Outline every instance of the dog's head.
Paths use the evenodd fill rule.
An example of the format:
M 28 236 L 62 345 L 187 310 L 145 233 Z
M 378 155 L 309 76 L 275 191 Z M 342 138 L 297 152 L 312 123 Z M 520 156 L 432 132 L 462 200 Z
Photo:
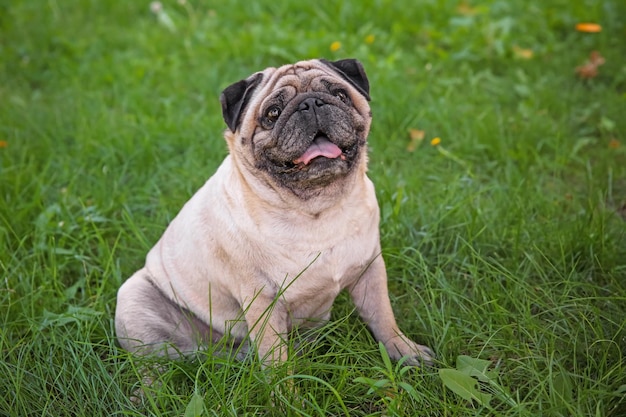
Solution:
M 312 60 L 264 70 L 234 84 L 225 89 L 220 98 L 224 119 L 229 129 L 226 134 L 230 151 L 246 168 L 267 181 L 303 199 L 322 194 L 332 185 L 345 181 L 352 173 L 366 170 L 366 143 L 371 120 L 371 113 L 369 105 L 369 83 L 361 63 L 352 58 L 340 61 Z

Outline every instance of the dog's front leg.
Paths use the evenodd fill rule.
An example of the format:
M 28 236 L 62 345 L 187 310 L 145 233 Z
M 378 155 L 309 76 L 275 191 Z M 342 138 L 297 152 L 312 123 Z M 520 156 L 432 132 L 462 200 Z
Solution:
M 288 312 L 285 303 L 269 291 L 262 290 L 249 294 L 247 299 L 251 301 L 244 303 L 244 316 L 249 330 L 249 335 L 253 343 L 256 347 L 259 357 L 265 366 L 281 363 L 286 361 L 288 357 L 287 346 L 287 339 L 290 326 L 290 321 Z
M 350 287 L 349 291 L 359 313 L 370 329 L 377 340 L 383 343 L 391 358 L 398 360 L 403 357 L 408 357 L 407 363 L 412 365 L 431 364 L 434 356 L 431 350 L 427 347 L 413 342 L 401 332 L 397 325 L 392 309 L 388 293 L 386 271 L 382 256 L 378 256 L 354 285 Z

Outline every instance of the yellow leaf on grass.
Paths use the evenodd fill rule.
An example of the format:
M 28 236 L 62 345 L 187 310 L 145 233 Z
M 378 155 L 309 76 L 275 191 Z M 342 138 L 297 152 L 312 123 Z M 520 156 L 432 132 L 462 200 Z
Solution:
M 409 143 L 406 148 L 408 152 L 414 152 L 419 145 L 424 139 L 425 135 L 425 131 L 417 129 L 409 129 L 409 136 L 410 140 Z
M 534 53 L 532 49 L 518 47 L 517 45 L 514 45 L 512 49 L 515 57 L 521 59 L 525 59 L 527 60 L 533 58 Z
M 478 8 L 474 7 L 471 6 L 467 0 L 463 0 L 457 7 L 456 9 L 458 13 L 464 16 L 472 16 L 477 14 L 478 12 Z
M 591 33 L 598 33 L 602 31 L 602 29 L 601 25 L 594 23 L 580 23 L 576 24 L 575 29 L 580 32 Z

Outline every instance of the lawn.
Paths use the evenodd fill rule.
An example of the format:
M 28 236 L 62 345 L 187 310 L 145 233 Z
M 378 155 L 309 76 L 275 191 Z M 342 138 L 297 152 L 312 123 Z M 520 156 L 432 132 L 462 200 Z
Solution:
M 164 1 L 160 13 L 151 12 L 149 1 L 17 0 L 0 5 L 0 416 L 283 416 L 626 416 L 626 20 L 624 0 L 470 1 L 455 0 L 395 1 Z M 144 262 L 145 255 L 183 204 L 215 170 L 227 152 L 218 97 L 223 88 L 259 69 L 315 57 L 361 59 L 370 79 L 374 119 L 370 136 L 370 172 L 381 208 L 381 240 L 389 274 L 389 291 L 400 327 L 416 341 L 431 346 L 438 356 L 437 367 L 419 369 L 388 361 L 343 294 L 334 305 L 333 321 L 316 332 L 317 341 L 283 367 L 263 370 L 254 358 L 238 361 L 208 353 L 193 360 L 175 362 L 133 358 L 116 345 L 113 322 L 117 287 Z M 162 369 L 142 402 L 129 400 L 146 368 Z M 604 64 L 583 67 L 594 50 L 601 55 Z M 595 32 L 575 30 L 582 21 L 601 25 Z

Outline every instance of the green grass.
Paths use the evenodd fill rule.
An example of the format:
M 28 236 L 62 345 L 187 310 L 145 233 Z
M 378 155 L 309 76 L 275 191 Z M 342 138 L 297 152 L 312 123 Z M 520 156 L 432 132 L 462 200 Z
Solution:
M 459 1 L 419 1 L 299 2 L 293 1 L 163 2 L 176 30 L 159 23 L 144 1 L 51 0 L 6 2 L 0 5 L 0 142 L 0 224 L 0 416 L 173 416 L 198 415 L 427 416 L 626 416 L 626 90 L 626 3 L 620 0 L 484 1 L 469 14 L 458 11 Z M 437 369 L 411 369 L 387 362 L 344 294 L 337 300 L 332 322 L 318 331 L 318 340 L 289 364 L 294 370 L 292 377 L 282 368 L 263 371 L 256 360 L 232 361 L 208 354 L 193 361 L 152 363 L 133 358 L 116 346 L 113 323 L 116 289 L 142 264 L 146 253 L 185 201 L 212 174 L 226 153 L 218 95 L 224 87 L 262 68 L 314 57 L 355 57 L 364 62 L 372 87 L 374 121 L 371 136 L 370 170 L 382 210 L 381 232 L 392 301 L 400 326 L 416 340 L 435 348 L 442 369 L 454 369 L 458 355 L 489 361 L 496 376 L 490 392 L 496 393 L 488 405 L 464 399 L 444 385 Z M 153 365 L 164 368 L 143 404 L 128 400 L 139 384 L 140 370 Z M 580 80 L 574 72 L 595 49 L 607 59 L 596 79 Z M 599 22 L 604 30 L 596 35 L 576 32 L 573 25 L 581 21 Z M 414 152 L 408 152 L 409 129 L 425 130 L 425 138 Z M 298 393 L 271 390 L 282 378 L 293 379 Z M 533 51 L 530 60 L 519 56 L 519 48 Z M 442 138 L 439 147 L 429 145 L 433 137 Z M 336 40 L 342 44 L 337 52 L 329 49 Z

